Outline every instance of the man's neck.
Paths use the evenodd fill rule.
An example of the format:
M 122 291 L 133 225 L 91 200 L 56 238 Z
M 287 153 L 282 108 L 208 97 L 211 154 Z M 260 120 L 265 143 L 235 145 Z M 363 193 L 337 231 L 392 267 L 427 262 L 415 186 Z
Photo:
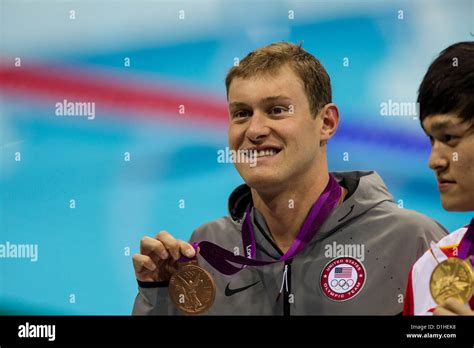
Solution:
M 329 180 L 329 175 L 326 171 L 324 174 L 319 176 L 309 184 L 303 183 L 300 185 L 295 185 L 285 190 L 279 192 L 267 193 L 261 193 L 251 188 L 253 204 L 263 216 L 271 234 L 281 251 L 286 252 L 290 247 L 301 227 L 309 211 L 324 190 Z

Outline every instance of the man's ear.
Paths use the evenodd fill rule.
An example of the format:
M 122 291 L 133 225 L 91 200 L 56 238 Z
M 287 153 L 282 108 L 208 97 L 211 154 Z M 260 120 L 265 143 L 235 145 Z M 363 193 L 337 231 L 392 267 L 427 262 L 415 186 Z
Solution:
M 339 112 L 337 106 L 333 103 L 327 103 L 320 111 L 318 117 L 321 117 L 322 121 L 322 126 L 320 131 L 321 137 L 321 142 L 326 143 L 335 133 L 337 129 L 339 122 Z

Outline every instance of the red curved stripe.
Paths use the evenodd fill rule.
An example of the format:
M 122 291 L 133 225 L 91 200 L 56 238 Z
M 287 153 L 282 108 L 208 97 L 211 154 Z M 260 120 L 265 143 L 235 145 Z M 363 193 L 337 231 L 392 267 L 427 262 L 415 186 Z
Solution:
M 132 116 L 149 117 L 157 117 L 176 114 L 176 120 L 189 120 L 221 125 L 227 124 L 228 113 L 225 101 L 218 101 L 216 97 L 186 92 L 171 91 L 162 86 L 126 81 L 102 73 L 86 70 L 59 68 L 43 65 L 36 65 L 29 67 L 0 67 L 0 87 L 2 91 L 13 95 L 30 97 L 42 100 L 52 100 L 56 102 L 61 102 L 65 99 L 69 101 L 83 101 L 95 102 L 97 107 L 103 107 L 109 109 L 117 109 Z M 179 105 L 185 105 L 185 114 L 179 114 Z

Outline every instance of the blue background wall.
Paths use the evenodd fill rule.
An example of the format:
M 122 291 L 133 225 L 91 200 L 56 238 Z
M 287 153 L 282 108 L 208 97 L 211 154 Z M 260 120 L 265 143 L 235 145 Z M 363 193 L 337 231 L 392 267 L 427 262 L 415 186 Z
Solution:
M 444 212 L 440 205 L 434 176 L 428 168 L 429 143 L 420 129 L 418 119 L 411 117 L 385 117 L 380 115 L 380 104 L 387 101 L 414 102 L 420 81 L 430 62 L 442 49 L 455 42 L 469 40 L 474 32 L 472 1 L 233 1 L 42 1 L 38 2 L 3 0 L 1 4 L 1 41 L 0 196 L 0 243 L 39 244 L 39 257 L 37 263 L 26 259 L 0 259 L 0 311 L 7 313 L 48 314 L 130 314 L 137 289 L 130 255 L 138 251 L 140 238 L 166 229 L 184 240 L 201 224 L 226 214 L 228 194 L 242 181 L 231 164 L 217 164 L 217 150 L 227 147 L 224 76 L 236 57 L 242 57 L 255 48 L 276 41 L 303 42 L 303 47 L 321 60 L 332 78 L 334 102 L 339 105 L 342 119 L 340 129 L 329 147 L 330 170 L 374 169 L 380 173 L 397 201 L 434 218 L 452 230 L 468 222 L 471 215 Z M 97 103 L 95 120 L 55 116 L 55 103 L 63 100 L 84 101 L 81 81 L 90 87 L 103 82 L 91 100 Z M 185 104 L 192 101 L 216 108 L 208 115 L 196 106 L 180 116 L 177 106 L 165 96 L 170 92 Z M 152 102 L 146 107 L 128 97 L 116 98 L 106 95 L 112 88 L 124 88 L 126 96 L 135 93 Z M 8 77 L 12 69 L 24 69 L 27 74 L 20 79 Z M 15 58 L 21 58 L 21 67 L 14 67 Z M 130 152 L 131 161 L 124 161 L 124 152 Z M 185 20 L 178 19 L 180 9 L 184 10 Z M 70 209 L 70 199 L 75 199 L 76 208 Z M 130 67 L 124 66 L 125 57 L 130 58 Z M 16 152 L 21 152 L 21 161 L 15 161 Z M 288 11 L 294 11 L 294 20 L 288 18 Z M 344 161 L 344 152 L 349 152 L 349 161 Z M 349 66 L 343 66 L 344 58 L 349 58 Z M 182 198 L 186 208 L 178 207 Z M 72 9 L 76 19 L 70 19 Z

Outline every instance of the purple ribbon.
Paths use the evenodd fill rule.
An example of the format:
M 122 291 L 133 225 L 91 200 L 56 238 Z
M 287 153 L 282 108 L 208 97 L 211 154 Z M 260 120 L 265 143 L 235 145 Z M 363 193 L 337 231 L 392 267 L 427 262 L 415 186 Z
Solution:
M 207 241 L 202 241 L 198 243 L 192 243 L 194 247 L 208 263 L 221 273 L 227 275 L 232 275 L 238 272 L 247 266 L 264 266 L 293 258 L 305 248 L 316 234 L 338 203 L 342 193 L 342 189 L 332 175 L 329 175 L 329 180 L 327 185 L 322 193 L 312 207 L 294 241 L 286 253 L 280 257 L 278 261 L 263 261 L 255 259 L 256 253 L 256 244 L 254 234 L 253 226 L 250 215 L 251 205 L 246 208 L 246 213 L 242 228 L 242 234 L 244 250 L 247 257 L 235 255 L 231 252 L 217 245 Z M 179 261 L 188 261 L 192 259 L 182 256 Z M 229 262 L 241 265 L 244 267 L 237 267 Z
M 474 255 L 474 219 L 472 219 L 470 223 L 469 227 L 464 236 L 461 242 L 459 249 L 458 257 L 461 259 L 465 259 L 472 255 Z M 469 260 L 473 266 L 474 264 L 474 259 Z

